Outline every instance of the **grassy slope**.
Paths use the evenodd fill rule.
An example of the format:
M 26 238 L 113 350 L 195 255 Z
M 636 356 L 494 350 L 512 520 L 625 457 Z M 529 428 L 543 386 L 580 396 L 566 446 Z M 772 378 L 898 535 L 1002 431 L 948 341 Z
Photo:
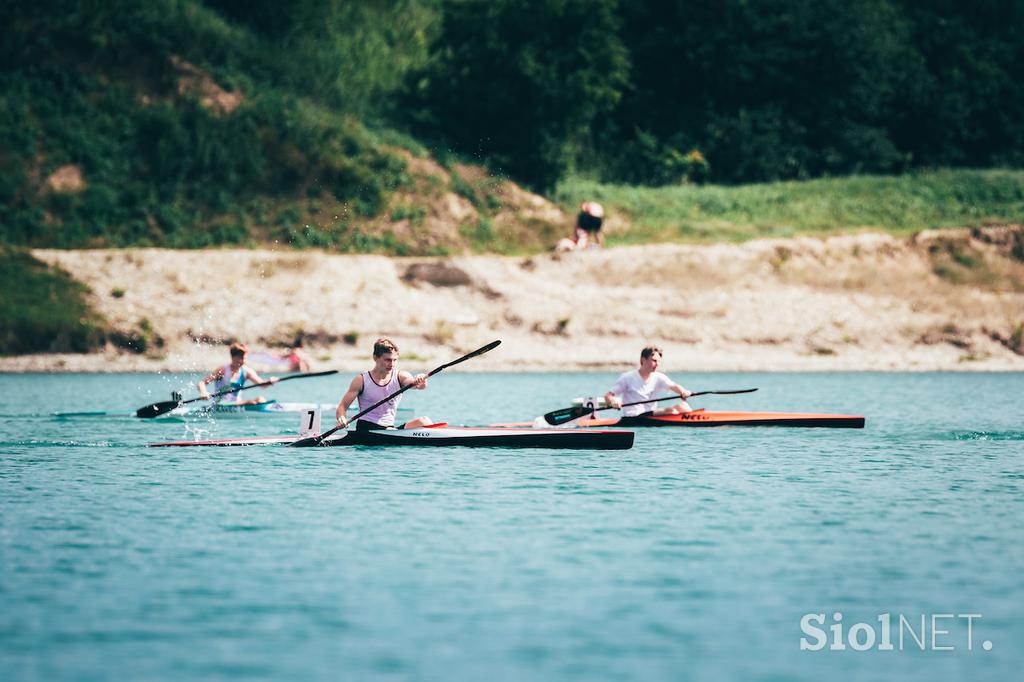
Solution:
M 610 243 L 638 243 L 658 241 L 736 241 L 765 236 L 791 236 L 804 233 L 821 234 L 871 229 L 903 234 L 929 228 L 1005 222 L 1020 223 L 1024 218 L 1024 170 L 942 170 L 895 176 L 860 176 L 739 186 L 687 186 L 651 188 L 603 184 L 577 178 L 564 181 L 557 189 L 555 199 L 569 211 L 583 200 L 603 201 L 611 217 L 620 212 L 629 222 L 628 229 L 610 234 Z
M 18 44 L 8 47 L 14 66 L 0 74 L 0 138 L 8 142 L 0 151 L 0 243 L 71 248 L 144 245 L 190 248 L 291 239 L 292 234 L 277 214 L 288 205 L 309 200 L 337 203 L 345 208 L 320 237 L 329 245 L 344 245 L 355 219 L 380 214 L 392 192 L 408 182 L 403 162 L 383 149 L 358 119 L 316 98 L 316 87 L 294 82 L 277 57 L 283 47 L 229 21 L 195 0 L 156 0 L 148 4 L 116 0 L 99 7 L 62 3 L 63 12 L 21 11 L 10 35 Z M 69 191 L 52 188 L 47 180 L 56 170 L 72 168 L 82 177 L 80 186 Z
M 58 269 L 49 267 L 26 253 L 0 247 L 0 289 L 5 293 L 0 299 L 0 354 L 14 354 L 36 352 L 84 352 L 104 341 L 107 333 L 106 322 L 89 308 L 85 300 L 88 289 Z

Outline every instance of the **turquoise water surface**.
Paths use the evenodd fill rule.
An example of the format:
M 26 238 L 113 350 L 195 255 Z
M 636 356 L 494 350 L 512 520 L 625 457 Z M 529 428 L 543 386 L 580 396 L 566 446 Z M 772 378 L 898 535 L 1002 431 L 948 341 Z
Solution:
M 152 422 L 127 417 L 53 418 L 50 411 L 105 410 L 127 413 L 184 386 L 186 377 L 162 375 L 0 375 L 0 677 L 4 680 L 176 680 L 180 679 L 413 680 L 1011 680 L 1024 668 L 1024 374 L 699 374 L 675 377 L 692 390 L 761 387 L 752 395 L 693 400 L 707 408 L 863 413 L 866 430 L 652 428 L 638 432 L 634 449 L 619 452 L 430 448 L 229 448 L 147 449 L 146 444 L 163 440 L 289 433 L 299 417 Z M 566 405 L 571 397 L 604 392 L 614 374 L 445 374 L 402 403 L 436 419 L 469 424 L 523 420 Z M 820 612 L 826 632 L 839 611 L 844 632 L 864 622 L 881 634 L 880 614 L 892 614 L 894 650 L 800 650 L 802 617 Z M 334 401 L 349 381 L 346 376 L 287 382 L 267 394 L 282 400 Z M 927 616 L 924 652 L 905 629 L 901 652 L 895 627 L 901 614 L 920 632 L 920 617 Z

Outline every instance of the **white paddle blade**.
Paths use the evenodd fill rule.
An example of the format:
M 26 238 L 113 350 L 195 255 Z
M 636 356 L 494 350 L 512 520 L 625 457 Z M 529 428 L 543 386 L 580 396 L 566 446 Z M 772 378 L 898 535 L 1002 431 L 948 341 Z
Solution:
M 320 434 L 321 428 L 321 410 L 318 406 L 317 408 L 304 411 L 301 416 L 301 420 L 299 432 L 299 438 L 315 437 Z

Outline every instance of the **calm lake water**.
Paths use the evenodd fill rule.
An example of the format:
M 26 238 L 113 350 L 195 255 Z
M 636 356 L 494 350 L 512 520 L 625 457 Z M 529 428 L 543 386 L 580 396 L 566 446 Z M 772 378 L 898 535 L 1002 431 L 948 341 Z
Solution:
M 692 390 L 761 387 L 753 395 L 694 400 L 695 407 L 842 412 L 866 415 L 865 430 L 749 429 L 651 429 L 638 432 L 634 449 L 620 452 L 471 449 L 297 449 L 277 448 L 147 449 L 150 442 L 193 437 L 276 434 L 294 431 L 299 417 L 150 422 L 126 417 L 55 419 L 56 410 L 131 411 L 185 385 L 185 377 L 148 375 L 0 375 L 0 677 L 6 680 L 350 679 L 493 680 L 1010 680 L 1024 668 L 1024 374 L 695 374 L 675 377 Z M 614 374 L 444 374 L 403 402 L 417 413 L 466 425 L 528 419 L 610 386 Z M 893 614 L 892 650 L 800 651 L 801 618 L 810 613 L 825 613 L 825 633 L 841 612 L 843 633 L 863 621 L 881 636 L 880 614 Z M 348 376 L 286 382 L 267 394 L 282 400 L 334 401 Z M 921 615 L 926 615 L 925 652 L 904 628 L 903 652 L 898 649 L 899 614 L 921 635 Z

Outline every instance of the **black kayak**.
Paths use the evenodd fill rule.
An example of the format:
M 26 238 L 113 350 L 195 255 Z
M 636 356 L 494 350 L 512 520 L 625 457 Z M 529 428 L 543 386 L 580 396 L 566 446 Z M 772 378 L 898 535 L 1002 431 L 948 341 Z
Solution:
M 627 430 L 590 429 L 547 429 L 525 428 L 521 429 L 457 427 L 437 426 L 423 428 L 368 431 L 343 431 L 324 440 L 320 445 L 327 447 L 350 446 L 410 446 L 477 447 L 620 450 L 632 448 L 635 433 Z M 297 436 L 273 436 L 267 437 L 167 442 L 151 444 L 151 447 L 214 446 L 229 447 L 233 446 L 288 445 L 298 440 Z

